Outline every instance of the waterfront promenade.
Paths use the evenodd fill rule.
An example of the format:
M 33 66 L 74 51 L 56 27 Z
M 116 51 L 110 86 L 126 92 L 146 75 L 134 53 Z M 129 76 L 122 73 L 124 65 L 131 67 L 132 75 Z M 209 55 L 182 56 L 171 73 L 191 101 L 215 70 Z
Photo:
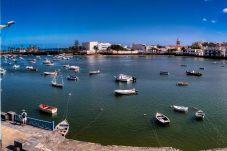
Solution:
M 138 147 L 122 146 L 118 146 L 112 145 L 104 146 L 100 144 L 86 142 L 69 139 L 66 139 L 60 135 L 56 132 L 51 131 L 33 127 L 28 125 L 24 126 L 10 124 L 9 122 L 2 122 L 2 129 L 3 151 L 7 151 L 13 149 L 14 140 L 23 139 L 25 140 L 24 145 L 25 143 L 25 149 L 35 151 L 61 151 L 65 150 L 76 151 L 95 151 L 93 150 L 102 151 L 176 151 L 179 149 L 175 149 L 171 147 L 163 147 L 159 148 L 151 147 Z

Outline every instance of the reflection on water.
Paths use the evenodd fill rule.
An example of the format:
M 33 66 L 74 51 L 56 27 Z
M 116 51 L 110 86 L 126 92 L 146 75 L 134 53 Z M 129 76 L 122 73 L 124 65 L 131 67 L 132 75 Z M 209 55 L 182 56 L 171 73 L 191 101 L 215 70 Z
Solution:
M 227 67 L 221 67 L 223 61 L 215 60 L 217 63 L 213 64 L 214 60 L 200 58 L 164 56 L 147 56 L 143 57 L 135 56 L 82 56 L 67 60 L 56 61 L 54 66 L 46 66 L 42 64 L 43 58 L 33 65 L 40 70 L 37 72 L 29 72 L 24 68 L 29 64 L 27 59 L 32 57 L 25 57 L 25 60 L 20 60 L 17 64 L 21 64 L 21 68 L 17 70 L 13 70 L 11 65 L 4 63 L 2 65 L 7 71 L 6 75 L 2 76 L 2 110 L 5 111 L 13 110 L 19 113 L 24 107 L 29 115 L 35 117 L 47 120 L 61 121 L 66 108 L 68 93 L 72 93 L 69 103 L 69 111 L 68 120 L 70 124 L 70 131 L 67 137 L 87 141 L 96 142 L 104 144 L 114 144 L 140 146 L 171 146 L 186 150 L 194 150 L 221 147 L 227 146 L 227 130 L 226 126 L 227 122 Z M 200 122 L 196 121 L 194 117 L 195 110 L 190 108 L 188 113 L 182 114 L 173 111 L 170 107 L 172 104 L 181 105 L 202 109 L 206 114 L 204 121 Z M 50 83 L 53 77 L 40 75 L 45 71 L 53 71 L 60 68 L 64 81 L 64 89 L 59 89 L 53 88 Z M 77 74 L 79 81 L 69 81 L 65 78 L 73 72 L 62 68 L 63 64 L 78 65 L 81 71 Z M 42 103 L 58 107 L 58 112 L 57 116 L 49 116 L 39 112 L 38 106 Z M 137 77 L 137 82 L 128 84 L 114 82 L 114 76 L 123 73 Z M 159 126 L 155 121 L 155 112 L 160 112 L 168 116 L 171 121 L 170 125 L 166 127 Z M 139 90 L 138 95 L 117 97 L 113 94 L 115 89 L 126 89 L 135 88 Z M 184 75 L 186 70 L 196 70 L 203 73 L 203 77 L 192 77 Z M 191 84 L 187 87 L 176 87 L 176 81 L 185 81 Z M 100 74 L 89 77 L 89 70 L 101 70 Z M 160 71 L 166 71 L 170 72 L 170 76 L 160 76 Z M 188 67 L 181 67 L 180 64 L 186 64 Z M 203 66 L 206 70 L 198 70 Z

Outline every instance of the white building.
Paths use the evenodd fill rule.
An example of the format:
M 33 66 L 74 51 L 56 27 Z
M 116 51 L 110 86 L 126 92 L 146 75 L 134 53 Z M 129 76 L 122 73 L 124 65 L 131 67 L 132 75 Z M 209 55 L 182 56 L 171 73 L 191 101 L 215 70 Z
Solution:
M 220 45 L 215 45 L 213 46 L 206 46 L 204 49 L 204 56 L 211 57 L 225 57 L 226 55 L 226 50 L 227 48 L 224 47 Z
M 112 45 L 109 43 L 98 43 L 97 47 L 99 48 L 97 49 L 101 51 L 108 50 L 106 49 Z
M 92 42 L 86 42 L 82 43 L 82 47 L 87 51 L 96 51 L 95 47 L 99 46 L 98 45 L 98 42 L 96 41 Z
M 200 56 L 204 56 L 204 51 L 201 49 L 193 49 L 189 48 L 185 50 L 183 50 L 183 54 L 186 55 L 191 55 Z

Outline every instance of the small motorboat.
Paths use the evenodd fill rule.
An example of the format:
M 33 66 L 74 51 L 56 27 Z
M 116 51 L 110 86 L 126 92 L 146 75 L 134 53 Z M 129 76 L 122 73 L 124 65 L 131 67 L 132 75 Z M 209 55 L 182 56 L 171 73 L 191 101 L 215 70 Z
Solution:
M 69 68 L 71 66 L 68 64 L 63 65 L 64 68 Z
M 6 72 L 6 70 L 4 68 L 0 67 L 0 75 L 4 75 Z
M 13 65 L 13 69 L 17 69 L 20 68 L 20 65 Z
M 169 75 L 170 73 L 166 71 L 162 71 L 161 70 L 160 75 Z
M 78 66 L 69 66 L 69 70 L 79 71 L 80 69 L 80 67 Z
M 47 105 L 43 104 L 40 104 L 39 107 L 40 110 L 44 112 L 52 114 L 56 114 L 57 112 L 57 107 Z
M 205 70 L 205 68 L 203 67 L 198 68 L 201 70 Z
M 51 61 L 47 59 L 46 58 L 43 62 L 43 64 L 51 64 Z
M 188 86 L 190 84 L 188 82 L 184 82 L 180 81 L 181 82 L 177 82 L 176 85 L 177 86 Z
M 89 75 L 93 75 L 101 73 L 100 72 L 100 70 L 94 70 L 96 71 L 91 71 L 90 70 Z
M 181 64 L 181 67 L 187 67 L 187 65 L 183 64 Z
M 202 76 L 202 73 L 198 72 L 197 72 L 193 70 L 194 71 L 186 71 L 186 74 L 192 76 Z
M 116 81 L 119 82 L 136 82 L 136 78 L 132 76 L 123 74 L 119 74 L 117 77 L 115 76 Z
M 166 116 L 163 114 L 157 112 L 156 114 L 156 118 L 159 123 L 164 124 L 169 124 L 170 123 L 170 119 Z
M 45 76 L 49 75 L 54 76 L 58 75 L 57 74 L 56 70 L 55 72 L 45 72 L 43 73 Z
M 125 90 L 121 89 L 118 89 L 114 91 L 116 95 L 129 95 L 136 94 L 139 92 L 134 88 L 132 89 Z
M 26 69 L 30 71 L 38 71 L 38 69 L 33 67 L 34 66 L 26 66 Z
M 46 66 L 54 66 L 54 63 L 50 62 L 51 63 L 47 63 Z
M 173 105 L 174 110 L 180 112 L 187 112 L 188 111 L 188 107 L 183 106 L 179 106 Z
M 195 114 L 196 119 L 200 120 L 204 119 L 205 115 L 205 114 L 202 110 L 198 110 Z
M 71 75 L 67 76 L 67 79 L 69 80 L 73 80 L 77 81 L 79 78 L 75 75 Z
M 61 134 L 61 135 L 65 137 L 67 134 L 69 130 L 69 124 L 67 120 L 66 119 L 64 120 L 58 124 L 57 125 L 54 130 L 55 131 L 56 131 Z

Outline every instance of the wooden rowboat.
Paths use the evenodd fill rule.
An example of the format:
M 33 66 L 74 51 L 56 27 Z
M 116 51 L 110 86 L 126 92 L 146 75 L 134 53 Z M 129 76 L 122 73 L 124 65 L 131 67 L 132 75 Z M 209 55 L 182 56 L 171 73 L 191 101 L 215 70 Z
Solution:
M 44 112 L 52 114 L 56 114 L 57 112 L 57 107 L 47 105 L 43 104 L 40 104 L 39 107 L 40 110 Z

